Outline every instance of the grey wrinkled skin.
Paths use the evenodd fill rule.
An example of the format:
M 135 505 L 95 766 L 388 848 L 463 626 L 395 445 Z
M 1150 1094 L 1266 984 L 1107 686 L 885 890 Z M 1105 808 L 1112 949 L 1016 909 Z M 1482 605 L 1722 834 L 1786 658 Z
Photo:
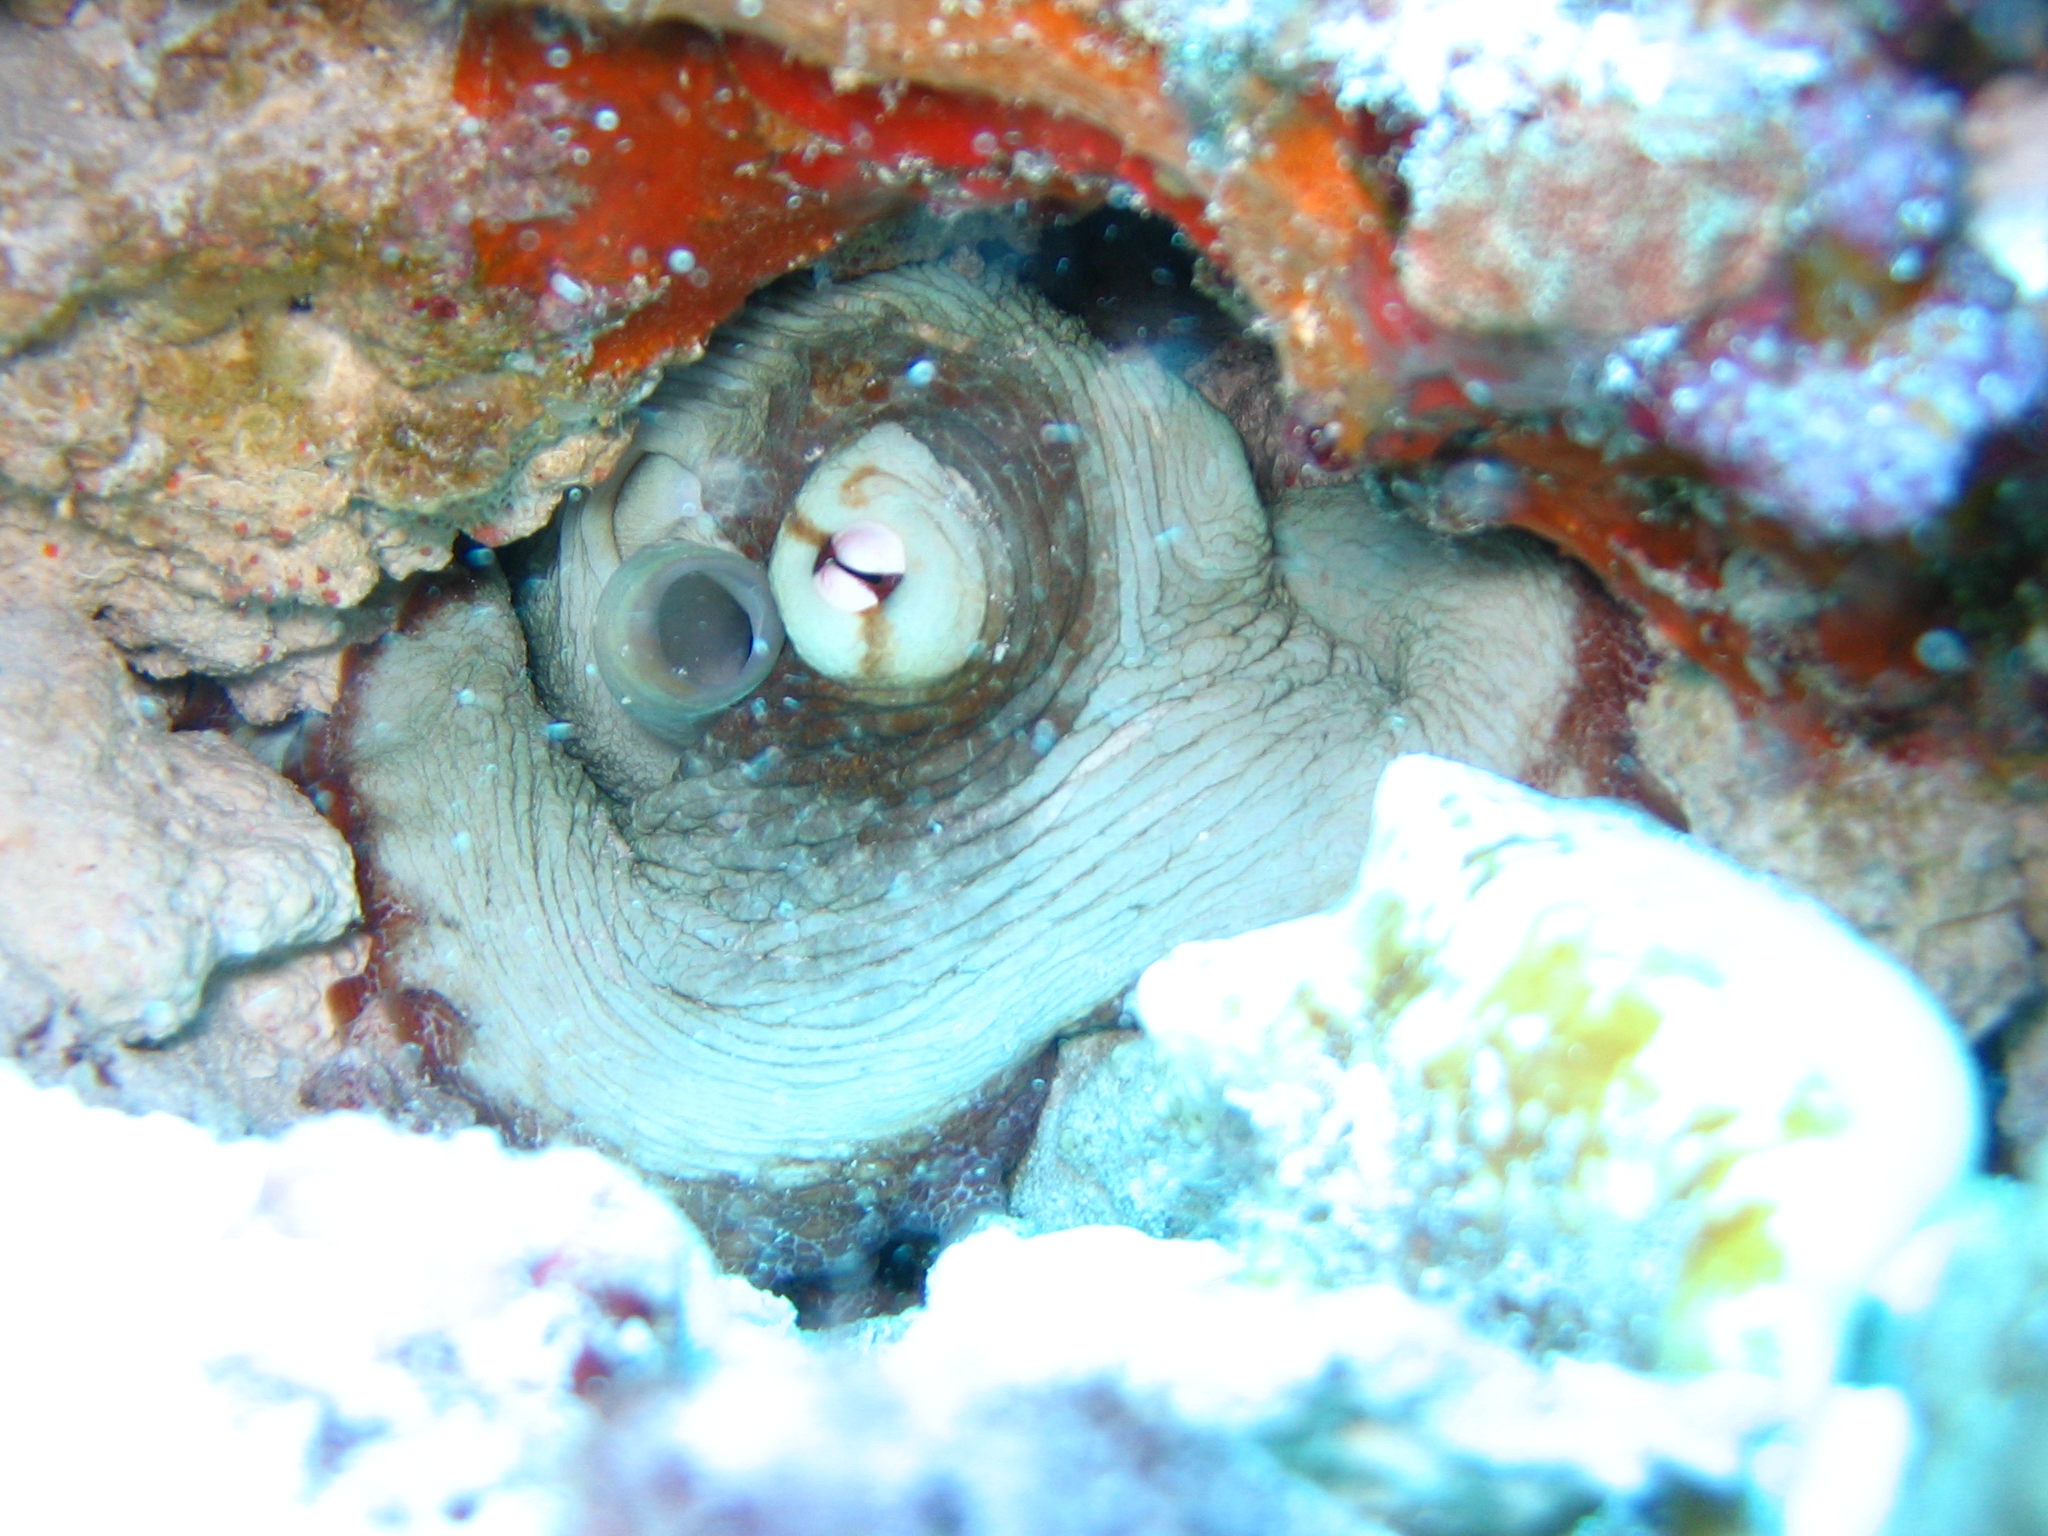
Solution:
M 677 749 L 636 728 L 587 669 L 595 597 L 621 556 L 660 531 L 612 524 L 613 483 L 563 515 L 554 562 L 513 591 L 497 580 L 389 638 L 357 684 L 344 752 L 380 894 L 404 914 L 381 935 L 386 963 L 408 986 L 440 993 L 471 1027 L 459 1072 L 471 1092 L 543 1129 L 597 1143 L 653 1175 L 798 1187 L 841 1177 L 849 1159 L 938 1125 L 1018 1069 L 1177 942 L 1222 936 L 1329 906 L 1348 890 L 1365 842 L 1369 792 L 1393 753 L 1425 748 L 1513 774 L 1542 758 L 1573 681 L 1573 589 L 1555 563 L 1520 544 L 1442 540 L 1389 513 L 1366 487 L 1321 488 L 1263 508 L 1230 422 L 1145 355 L 1107 353 L 1033 295 L 923 266 L 761 302 L 656 399 L 621 472 L 657 448 L 702 477 L 705 518 L 691 530 L 760 560 L 811 464 L 877 422 L 897 421 L 983 493 L 998 550 L 988 642 L 958 677 L 914 697 L 866 698 L 811 673 L 789 649 L 764 687 Z M 937 365 L 928 387 L 903 377 L 919 358 Z

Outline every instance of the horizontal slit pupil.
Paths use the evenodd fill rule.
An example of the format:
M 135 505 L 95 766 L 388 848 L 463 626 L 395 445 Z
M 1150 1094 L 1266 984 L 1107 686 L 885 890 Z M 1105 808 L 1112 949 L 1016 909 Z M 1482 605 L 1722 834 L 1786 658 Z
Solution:
M 864 570 L 841 555 L 836 538 L 821 548 L 813 566 L 813 578 L 829 568 L 835 568 L 860 583 L 873 593 L 877 601 L 885 600 L 903 582 L 902 572 Z
M 701 692 L 729 687 L 738 680 L 752 657 L 755 633 L 749 614 L 722 583 L 707 575 L 690 571 L 670 583 L 656 607 L 654 632 L 664 666 L 675 676 Z
M 816 569 L 822 569 L 828 566 L 835 567 L 873 591 L 877 601 L 885 600 L 901 583 L 904 577 L 899 573 L 870 573 L 850 565 L 829 550 L 820 560 Z

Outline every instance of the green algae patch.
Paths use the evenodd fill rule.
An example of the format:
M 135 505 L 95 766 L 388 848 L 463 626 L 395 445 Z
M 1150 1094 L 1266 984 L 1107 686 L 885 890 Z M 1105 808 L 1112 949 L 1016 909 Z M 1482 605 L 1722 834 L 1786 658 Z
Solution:
M 1785 1251 L 1770 1229 L 1778 1207 L 1772 1202 L 1752 1201 L 1727 1212 L 1705 1218 L 1685 1256 L 1667 1315 L 1660 1367 L 1670 1370 L 1697 1370 L 1728 1363 L 1706 1335 L 1703 1322 L 1715 1302 L 1785 1279 L 1787 1268 Z M 1767 1355 L 1743 1362 L 1756 1369 L 1775 1371 L 1781 1366 L 1768 1336 L 1753 1333 L 1745 1338 L 1746 1349 Z

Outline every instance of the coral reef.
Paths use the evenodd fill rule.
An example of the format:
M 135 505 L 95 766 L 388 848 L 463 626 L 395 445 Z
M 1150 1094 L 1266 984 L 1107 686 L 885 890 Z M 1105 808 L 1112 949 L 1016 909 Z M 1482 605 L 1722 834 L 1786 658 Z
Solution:
M 513 1157 L 481 1130 L 447 1140 L 410 1136 L 366 1117 L 330 1117 L 275 1140 L 220 1143 L 183 1121 L 82 1108 L 65 1092 L 35 1089 L 0 1067 L 0 1222 L 12 1260 L 0 1280 L 0 1341 L 13 1385 L 0 1412 L 0 1518 L 13 1528 L 78 1533 L 167 1520 L 232 1533 L 382 1529 L 544 1532 L 563 1519 L 576 1440 L 595 1420 L 576 1388 L 658 1374 L 669 1365 L 683 1295 L 693 1338 L 714 1341 L 722 1327 L 786 1326 L 787 1308 L 714 1277 L 704 1247 L 663 1201 L 587 1151 Z
M 2037 803 L 2015 802 L 2000 783 L 1969 762 L 1940 757 L 1913 763 L 1851 744 L 1834 751 L 1826 774 L 1812 774 L 1801 753 L 1771 739 L 1767 729 L 1743 720 L 1735 702 L 1702 673 L 1673 667 L 1660 676 L 1634 711 L 1638 749 L 1649 772 L 1668 787 L 1694 835 L 1733 861 L 1818 899 L 1921 981 L 1971 1039 L 1987 1037 L 2022 1013 L 2039 990 L 2037 952 L 2048 939 L 2048 916 L 2027 893 L 2040 878 L 2039 861 L 2048 843 L 2048 813 Z
M 0 1333 L 24 1415 L 6 1425 L 0 1515 L 57 1532 L 206 1509 L 214 1529 L 288 1532 L 349 1526 L 524 1531 L 1279 1531 L 1382 1536 L 1546 1536 L 1596 1516 L 1623 1529 L 1752 1511 L 1798 1536 L 1839 1529 L 1851 1486 L 1874 1532 L 1906 1460 L 1898 1424 L 1910 1397 L 1936 1404 L 1938 1435 L 1907 1476 L 1907 1509 L 1980 1497 L 1970 1425 L 1938 1417 L 1965 1386 L 1917 1363 L 1936 1340 L 2012 1316 L 2033 1271 L 1998 1280 L 1977 1250 L 2039 1243 L 2003 1196 L 1975 1192 L 1900 1245 L 1970 1146 L 1970 1097 L 1951 1041 L 1911 984 L 1825 919 L 1621 812 L 1546 800 L 1456 765 L 1408 756 L 1383 778 L 1381 827 L 1362 898 L 1340 912 L 1180 953 L 1149 972 L 1138 999 L 1172 1069 L 1123 1112 L 1133 1128 L 1187 1106 L 1240 1124 L 1227 1246 L 1095 1225 L 1030 1235 L 997 1221 L 940 1254 L 916 1313 L 824 1335 L 798 1333 L 790 1306 L 715 1270 L 709 1248 L 665 1200 L 588 1151 L 508 1152 L 485 1132 L 422 1138 L 366 1117 L 329 1117 L 272 1140 L 218 1142 L 169 1117 L 123 1117 L 0 1074 L 0 1231 L 49 1260 L 0 1274 Z M 1571 952 L 1529 988 L 1529 957 L 1490 942 L 1501 930 Z M 109 1432 L 133 1440 L 122 1479 L 78 1478 Z M 81 1333 L 121 1359 L 117 1400 L 76 1359 Z M 1876 1308 L 1836 1382 L 1837 1337 L 1865 1284 Z M 1844 1005 L 1828 1017 L 1793 994 L 1802 966 Z M 1387 1283 L 1420 1241 L 1442 1278 Z M 1795 1031 L 1856 1038 L 1855 1050 L 1784 1050 Z M 1390 1185 L 1444 1175 L 1427 1200 L 1386 1202 Z M 1547 1310 L 1553 1348 L 1531 1356 L 1525 1325 Z M 1392 1265 L 1370 1226 L 1408 1223 Z M 1729 1056 L 1701 1032 L 1778 1044 Z M 1599 1355 L 1655 1357 L 1654 1374 Z M 1558 1331 L 1565 1306 L 1592 1326 Z
M 1387 1286 L 1315 1294 L 1253 1281 L 1219 1248 L 1100 1228 L 1027 1240 L 1000 1229 L 969 1238 L 940 1261 L 927 1310 L 894 1336 L 805 1339 L 784 1303 L 715 1273 L 703 1244 L 666 1202 L 588 1152 L 508 1153 L 483 1133 L 424 1139 L 362 1117 L 334 1117 L 269 1141 L 216 1142 L 180 1121 L 91 1110 L 0 1070 L 0 1223 L 13 1245 L 53 1257 L 0 1275 L 0 1338 L 11 1361 L 0 1515 L 44 1532 L 90 1531 L 145 1518 L 197 1521 L 227 1533 L 359 1529 L 638 1532 L 693 1530 L 1111 1531 L 1528 1532 L 1555 1530 L 1605 1497 L 1727 1482 L 1770 1407 L 1767 1392 L 1739 1377 L 1673 1382 L 1565 1362 L 1541 1369 Z M 92 1361 L 118 1362 L 120 1390 L 80 1363 L 81 1337 Z M 110 1436 L 122 1446 L 122 1477 L 99 1475 Z
M 1968 253 L 1971 240 L 2030 293 L 2031 186 L 2021 76 L 1964 94 L 1902 61 L 1904 42 L 1825 5 L 1702 17 L 1677 4 L 1607 11 L 1456 0 L 1266 8 L 1138 3 L 1085 12 L 1031 0 L 963 7 L 593 3 L 556 14 L 373 8 L 341 24 L 229 5 L 200 26 L 96 9 L 60 27 L 35 10 L 11 21 L 20 153 L 10 158 L 9 519 L 38 532 L 55 511 L 108 630 L 152 671 L 242 674 L 342 640 L 334 616 L 380 576 L 439 563 L 457 526 L 492 544 L 533 528 L 564 487 L 599 476 L 621 440 L 615 416 L 665 357 L 686 357 L 754 287 L 913 204 L 1084 207 L 1106 196 L 1170 213 L 1277 342 L 1309 438 L 1321 449 L 1393 446 L 1374 430 L 1488 425 L 1496 408 L 1556 410 L 1615 455 L 1646 428 L 1804 536 L 1922 529 L 1967 490 L 1986 441 L 2024 427 L 2047 368 L 2037 322 Z M 1596 518 L 1536 521 L 1597 569 L 1644 509 L 1626 504 Z M 1704 577 L 1667 550 L 1622 594 L 1635 602 Z M 2021 34 L 1982 19 L 1977 47 L 2008 61 Z M 1745 633 L 1725 627 L 1705 645 L 1747 665 Z M 1868 699 L 1872 680 L 1836 666 L 1836 690 Z M 1736 521 L 1734 543 L 1769 548 L 1769 534 Z M 262 709 L 322 696 L 274 687 Z
M 60 542 L 111 633 L 153 673 L 239 673 L 347 638 L 335 610 L 360 602 L 380 578 L 442 563 L 457 526 L 511 537 L 542 522 L 565 483 L 597 473 L 619 440 L 607 421 L 621 394 L 586 382 L 573 336 L 537 347 L 530 303 L 473 286 L 472 220 L 541 212 L 564 193 L 543 147 L 524 157 L 493 153 L 450 95 L 460 17 L 446 8 L 380 4 L 326 16 L 238 4 L 191 16 L 139 7 L 92 7 L 60 26 L 0 17 L 6 152 L 0 163 L 7 251 L 0 289 L 0 514 L 8 525 Z
M 19 3 L 0 11 L 0 684 L 0 1051 L 87 1099 L 243 1134 L 355 1107 L 422 1129 L 583 1136 L 677 1174 L 714 1251 L 828 1320 L 917 1300 L 931 1253 L 995 1203 L 1051 1074 L 1044 1133 L 1010 1194 L 1033 1238 L 992 1230 L 943 1254 L 917 1320 L 814 1349 L 776 1303 L 710 1277 L 704 1244 L 620 1172 L 334 1120 L 260 1147 L 90 1113 L 0 1079 L 0 1221 L 45 1263 L 9 1267 L 0 1329 L 47 1417 L 0 1434 L 6 1514 L 90 1528 L 209 1498 L 221 1528 L 707 1529 L 1537 1531 L 1740 1524 L 1873 1536 L 1906 1469 L 1891 1529 L 2033 1529 L 2040 1212 L 2031 1187 L 1988 1185 L 1877 1263 L 1970 1154 L 1962 1060 L 1929 1004 L 1830 925 L 1706 862 L 1630 863 L 1641 824 L 1462 785 L 1467 814 L 1509 830 L 1461 874 L 1479 918 L 1361 905 L 1154 971 L 1145 1021 L 1032 1053 L 1174 940 L 1219 935 L 1333 899 L 1350 872 L 1383 753 L 1449 747 L 1551 791 L 1627 799 L 1827 904 L 1925 983 L 1989 1068 L 2001 1167 L 2025 1168 L 2048 1132 L 2048 416 L 2048 27 L 2013 0 L 1584 5 L 1575 0 L 559 0 L 554 6 Z M 668 444 L 681 473 L 628 484 L 679 386 L 652 393 L 767 284 L 845 299 L 869 273 L 939 256 L 980 284 L 979 231 L 1032 235 L 1090 213 L 1132 270 L 1073 303 L 1098 336 L 1089 389 L 998 458 L 1044 471 L 1092 440 L 1172 438 L 1106 405 L 1112 373 L 1200 415 L 1176 371 L 1232 419 L 1253 474 L 1202 505 L 1243 512 L 1256 620 L 1211 606 L 1156 649 L 1184 674 L 1164 715 L 1106 689 L 1097 712 L 1017 709 L 970 742 L 890 697 L 841 739 L 842 695 L 979 661 L 1001 562 L 956 561 L 966 616 L 927 633 L 882 604 L 930 550 L 886 547 L 846 506 L 847 444 L 772 427 L 828 515 L 811 532 L 721 525 L 763 483 Z M 841 1135 L 772 1083 L 726 1106 L 751 1140 L 725 1163 L 604 1117 L 657 1080 L 631 1026 L 600 1055 L 561 1029 L 651 976 L 659 1011 L 739 976 L 714 1014 L 826 1032 L 861 1012 L 858 883 L 872 874 L 941 980 L 891 983 L 945 1048 L 920 1100 L 859 1055 L 821 1091 L 866 1117 Z M 802 685 L 664 715 L 578 649 L 579 592 L 665 516 L 764 569 L 778 605 L 841 608 L 788 629 Z M 1039 920 L 1099 957 L 997 945 L 956 875 L 976 838 L 1016 875 L 1032 842 L 974 776 L 961 813 L 873 746 L 877 731 L 1056 788 L 1027 831 L 1101 798 Z M 1088 561 L 1023 593 L 1091 603 L 1073 655 L 1135 657 L 1164 571 L 1219 580 L 1216 548 L 1140 518 L 1040 541 Z M 913 353 L 843 356 L 809 383 L 851 410 L 943 395 L 1000 350 L 940 334 L 934 305 Z M 1424 882 L 1441 806 L 1380 819 L 1374 870 Z M 1663 933 L 1613 950 L 1545 928 L 1573 889 L 1620 934 L 1624 889 Z M 589 892 L 549 860 L 550 838 L 621 878 L 618 922 L 562 920 Z M 38 1448 L 112 1436 L 136 1463 L 118 1486 Z M 955 514 L 947 464 L 890 450 L 877 464 Z M 369 852 L 362 930 L 347 850 L 271 765 Z M 1366 703 L 1350 714 L 1302 682 L 1303 647 Z M 1726 954 L 1691 942 L 1747 911 L 1756 925 Z M 507 1016 L 532 1037 L 513 1068 L 492 1054 Z M 1151 855 L 1154 886 L 1087 903 Z M 1271 738 L 1259 776 L 1204 773 Z M 569 541 L 567 596 L 530 580 Z M 1353 793 L 1302 808 L 1341 759 Z M 1104 788 L 1151 753 L 1155 788 Z M 1499 598 L 1541 589 L 1517 635 Z M 1132 289 L 1188 301 L 1167 324 Z
M 2037 400 L 2048 379 L 2048 344 L 2034 315 L 2010 306 L 2010 288 L 1995 282 L 1987 299 L 1966 296 L 1937 281 L 1927 295 L 1850 352 L 1836 338 L 1807 342 L 1779 317 L 1723 324 L 1646 369 L 1645 388 L 1666 441 L 1701 455 L 1759 509 L 1786 514 L 1823 533 L 1891 534 L 1935 516 L 1957 499 L 1974 447 L 1991 429 L 2009 424 Z
M 1929 1204 L 1969 1168 L 1976 1134 L 1972 1076 L 1947 1024 L 1912 983 L 1828 919 L 1634 817 L 1537 797 L 1467 768 L 1406 756 L 1380 779 L 1373 841 L 1355 894 L 1342 910 L 1215 944 L 1185 946 L 1146 973 L 1133 999 L 1158 1066 L 1123 1066 L 1120 1108 L 1086 1083 L 1049 1108 L 1034 1161 L 1018 1176 L 1016 1209 L 1034 1221 L 1087 1219 L 1091 1191 L 1114 1191 L 1102 1218 L 1231 1238 L 1272 1268 L 1334 1282 L 1393 1276 L 1521 1342 L 1671 1370 L 1726 1366 L 1782 1374 L 1796 1402 L 1814 1402 L 1832 1373 L 1837 1337 L 1857 1289 Z M 1074 1187 L 1064 1169 L 1094 1161 Z M 1177 1139 L 1193 1156 L 1160 1156 Z

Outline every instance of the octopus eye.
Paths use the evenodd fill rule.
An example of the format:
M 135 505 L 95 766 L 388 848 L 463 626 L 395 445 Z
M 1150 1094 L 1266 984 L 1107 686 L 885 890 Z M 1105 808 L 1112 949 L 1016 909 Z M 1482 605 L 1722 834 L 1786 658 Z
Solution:
M 877 425 L 825 458 L 805 481 L 780 529 L 770 557 L 769 580 L 792 646 L 816 673 L 853 687 L 884 692 L 928 687 L 952 677 L 979 650 L 989 607 L 989 586 L 982 548 L 991 520 L 974 489 L 902 426 Z
M 725 709 L 757 688 L 774 665 L 784 637 L 767 577 L 757 564 L 731 552 L 696 544 L 669 542 L 646 547 L 622 563 L 606 583 L 599 599 L 595 629 L 596 659 L 600 676 L 622 708 L 651 733 L 669 740 L 687 739 L 699 717 Z

